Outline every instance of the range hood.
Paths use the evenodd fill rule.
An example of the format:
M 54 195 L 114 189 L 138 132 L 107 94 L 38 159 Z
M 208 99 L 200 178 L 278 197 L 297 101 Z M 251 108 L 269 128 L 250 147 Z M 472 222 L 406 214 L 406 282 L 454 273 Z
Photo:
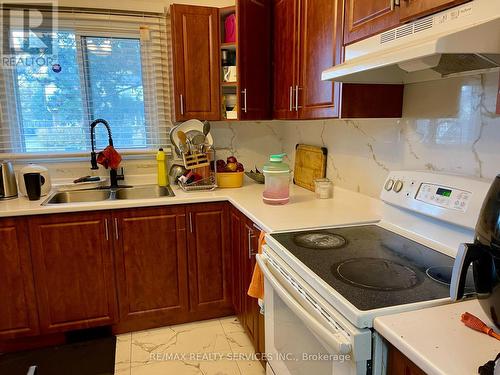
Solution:
M 322 72 L 322 79 L 350 83 L 400 84 L 427 81 L 456 76 L 467 75 L 500 70 L 500 0 L 475 0 L 470 2 L 399 27 L 345 47 L 345 62 Z

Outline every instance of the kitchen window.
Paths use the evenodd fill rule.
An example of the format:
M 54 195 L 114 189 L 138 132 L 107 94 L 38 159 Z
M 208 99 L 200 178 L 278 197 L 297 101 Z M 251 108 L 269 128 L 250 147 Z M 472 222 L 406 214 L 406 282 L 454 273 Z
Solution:
M 121 151 L 138 153 L 149 151 L 168 144 L 169 115 L 168 76 L 168 66 L 165 17 L 76 13 L 58 12 L 57 17 L 58 27 L 42 35 L 51 40 L 55 58 L 48 64 L 29 63 L 30 54 L 21 50 L 15 54 L 16 61 L 24 62 L 1 71 L 0 90 L 4 90 L 5 96 L 1 100 L 0 155 L 8 154 L 77 155 L 87 153 L 90 149 L 89 123 L 95 119 L 104 118 L 110 123 L 115 147 Z M 18 46 L 25 42 L 25 33 L 12 27 L 10 31 L 11 45 Z M 96 127 L 97 148 L 103 148 L 108 144 L 104 128 Z

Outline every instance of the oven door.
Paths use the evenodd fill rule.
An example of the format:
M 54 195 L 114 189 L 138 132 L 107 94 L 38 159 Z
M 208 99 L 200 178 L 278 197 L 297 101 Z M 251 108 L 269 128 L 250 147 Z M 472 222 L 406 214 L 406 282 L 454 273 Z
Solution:
M 257 255 L 257 260 L 265 278 L 265 325 L 266 353 L 269 367 L 268 374 L 283 375 L 320 375 L 367 374 L 371 357 L 371 333 L 369 329 L 360 330 L 352 325 L 330 306 L 278 257 L 268 250 L 261 255 Z

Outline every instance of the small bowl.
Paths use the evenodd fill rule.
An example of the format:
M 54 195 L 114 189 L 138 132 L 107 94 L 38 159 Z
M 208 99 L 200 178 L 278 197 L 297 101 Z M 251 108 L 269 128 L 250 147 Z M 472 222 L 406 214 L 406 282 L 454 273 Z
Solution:
M 222 173 L 217 172 L 217 184 L 219 188 L 238 188 L 242 186 L 244 177 L 244 172 L 220 172 Z
M 252 171 L 250 172 L 245 172 L 246 175 L 253 180 L 260 184 L 264 184 L 265 182 L 265 177 L 263 173 L 257 173 Z

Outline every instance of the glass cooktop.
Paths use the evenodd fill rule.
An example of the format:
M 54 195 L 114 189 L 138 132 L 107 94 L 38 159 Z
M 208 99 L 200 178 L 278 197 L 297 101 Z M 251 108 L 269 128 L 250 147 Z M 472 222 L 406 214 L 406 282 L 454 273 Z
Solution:
M 337 291 L 357 308 L 364 311 L 392 306 L 419 302 L 449 297 L 449 285 L 454 260 L 450 257 L 390 231 L 374 225 L 348 227 L 308 231 L 271 234 L 276 240 L 317 275 Z M 468 275 L 468 292 L 473 292 L 472 275 Z

